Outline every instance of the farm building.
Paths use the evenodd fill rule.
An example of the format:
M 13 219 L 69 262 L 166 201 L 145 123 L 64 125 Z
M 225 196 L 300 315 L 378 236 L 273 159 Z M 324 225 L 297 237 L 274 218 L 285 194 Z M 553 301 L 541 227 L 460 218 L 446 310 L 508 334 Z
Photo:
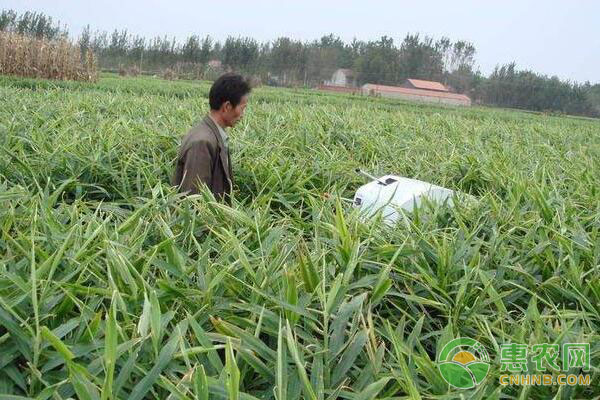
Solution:
M 222 63 L 220 60 L 214 59 L 209 61 L 208 62 L 207 64 L 210 68 L 217 69 L 222 67 Z
M 362 94 L 360 88 L 353 87 L 349 87 L 330 85 L 320 85 L 315 88 L 322 91 L 326 91 L 339 93 L 354 94 Z
M 400 99 L 412 101 L 419 101 L 454 105 L 471 106 L 471 100 L 468 96 L 455 93 L 450 93 L 447 89 L 444 91 L 440 90 L 424 89 L 405 87 L 388 86 L 373 84 L 364 84 L 361 89 L 362 95 L 370 95 Z
M 428 81 L 415 79 L 407 79 L 405 83 L 400 86 L 406 88 L 415 89 L 428 90 L 440 92 L 450 92 L 448 88 L 441 83 L 432 81 Z
M 331 80 L 325 82 L 325 86 L 349 87 L 355 87 L 356 85 L 355 76 L 353 71 L 349 69 L 337 69 L 333 74 Z

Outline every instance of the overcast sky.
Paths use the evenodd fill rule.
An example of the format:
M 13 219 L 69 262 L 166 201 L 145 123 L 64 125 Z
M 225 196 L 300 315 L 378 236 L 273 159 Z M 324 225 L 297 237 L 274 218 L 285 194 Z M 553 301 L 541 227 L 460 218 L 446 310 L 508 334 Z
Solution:
M 191 34 L 208 35 L 223 41 L 227 36 L 249 36 L 261 41 L 271 40 L 283 35 L 304 41 L 316 39 L 331 32 L 349 43 L 353 38 L 364 40 L 377 39 L 383 35 L 391 36 L 398 45 L 407 33 L 419 33 L 437 38 L 446 36 L 453 40 L 463 39 L 472 42 L 477 50 L 476 60 L 479 68 L 487 76 L 496 65 L 515 61 L 518 67 L 573 81 L 599 83 L 600 79 L 600 1 L 556 0 L 535 1 L 521 0 L 486 1 L 476 0 L 434 1 L 316 0 L 290 1 L 279 0 L 225 1 L 176 0 L 114 0 L 92 1 L 62 0 L 0 0 L 0 7 L 22 12 L 28 10 L 41 11 L 66 24 L 72 35 L 78 35 L 88 22 L 92 28 L 109 31 L 127 28 L 130 32 L 148 37 L 165 34 L 183 39 Z

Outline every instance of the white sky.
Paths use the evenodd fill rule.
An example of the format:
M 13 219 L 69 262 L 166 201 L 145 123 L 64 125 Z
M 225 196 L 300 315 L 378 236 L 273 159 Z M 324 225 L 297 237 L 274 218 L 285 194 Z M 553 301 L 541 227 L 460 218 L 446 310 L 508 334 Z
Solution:
M 261 41 L 272 40 L 282 35 L 302 40 L 312 40 L 331 33 L 350 43 L 351 39 L 374 40 L 384 35 L 392 37 L 398 46 L 407 33 L 419 33 L 432 36 L 436 39 L 446 36 L 453 40 L 463 39 L 472 42 L 477 49 L 476 61 L 481 71 L 487 76 L 496 65 L 515 61 L 520 69 L 527 69 L 573 81 L 600 83 L 600 0 L 548 0 L 544 1 L 512 0 L 494 1 L 478 0 L 432 1 L 319 0 L 288 1 L 282 0 L 223 1 L 177 0 L 105 0 L 101 1 L 69 0 L 0 0 L 0 8 L 22 12 L 27 10 L 41 11 L 66 24 L 72 34 L 78 35 L 87 23 L 94 29 L 110 31 L 127 28 L 129 32 L 148 37 L 165 34 L 183 39 L 191 34 L 208 35 L 223 41 L 227 36 L 249 36 Z

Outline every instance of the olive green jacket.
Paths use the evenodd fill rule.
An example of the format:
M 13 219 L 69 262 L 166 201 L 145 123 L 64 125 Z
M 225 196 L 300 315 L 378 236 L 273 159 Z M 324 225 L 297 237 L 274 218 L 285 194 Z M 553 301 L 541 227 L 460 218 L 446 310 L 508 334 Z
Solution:
M 199 192 L 199 185 L 206 184 L 217 199 L 225 199 L 228 203 L 233 184 L 233 178 L 230 155 L 224 143 L 218 128 L 209 115 L 193 127 L 182 140 L 179 150 L 174 173 L 171 184 L 179 187 L 179 191 L 194 194 Z

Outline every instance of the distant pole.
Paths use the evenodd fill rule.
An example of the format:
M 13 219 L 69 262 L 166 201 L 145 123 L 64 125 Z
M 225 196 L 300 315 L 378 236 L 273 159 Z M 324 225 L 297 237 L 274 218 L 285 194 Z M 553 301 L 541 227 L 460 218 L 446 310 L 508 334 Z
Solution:
M 144 50 L 142 49 L 140 53 L 140 63 L 139 70 L 140 68 L 140 73 L 142 72 L 142 68 L 143 56 Z

